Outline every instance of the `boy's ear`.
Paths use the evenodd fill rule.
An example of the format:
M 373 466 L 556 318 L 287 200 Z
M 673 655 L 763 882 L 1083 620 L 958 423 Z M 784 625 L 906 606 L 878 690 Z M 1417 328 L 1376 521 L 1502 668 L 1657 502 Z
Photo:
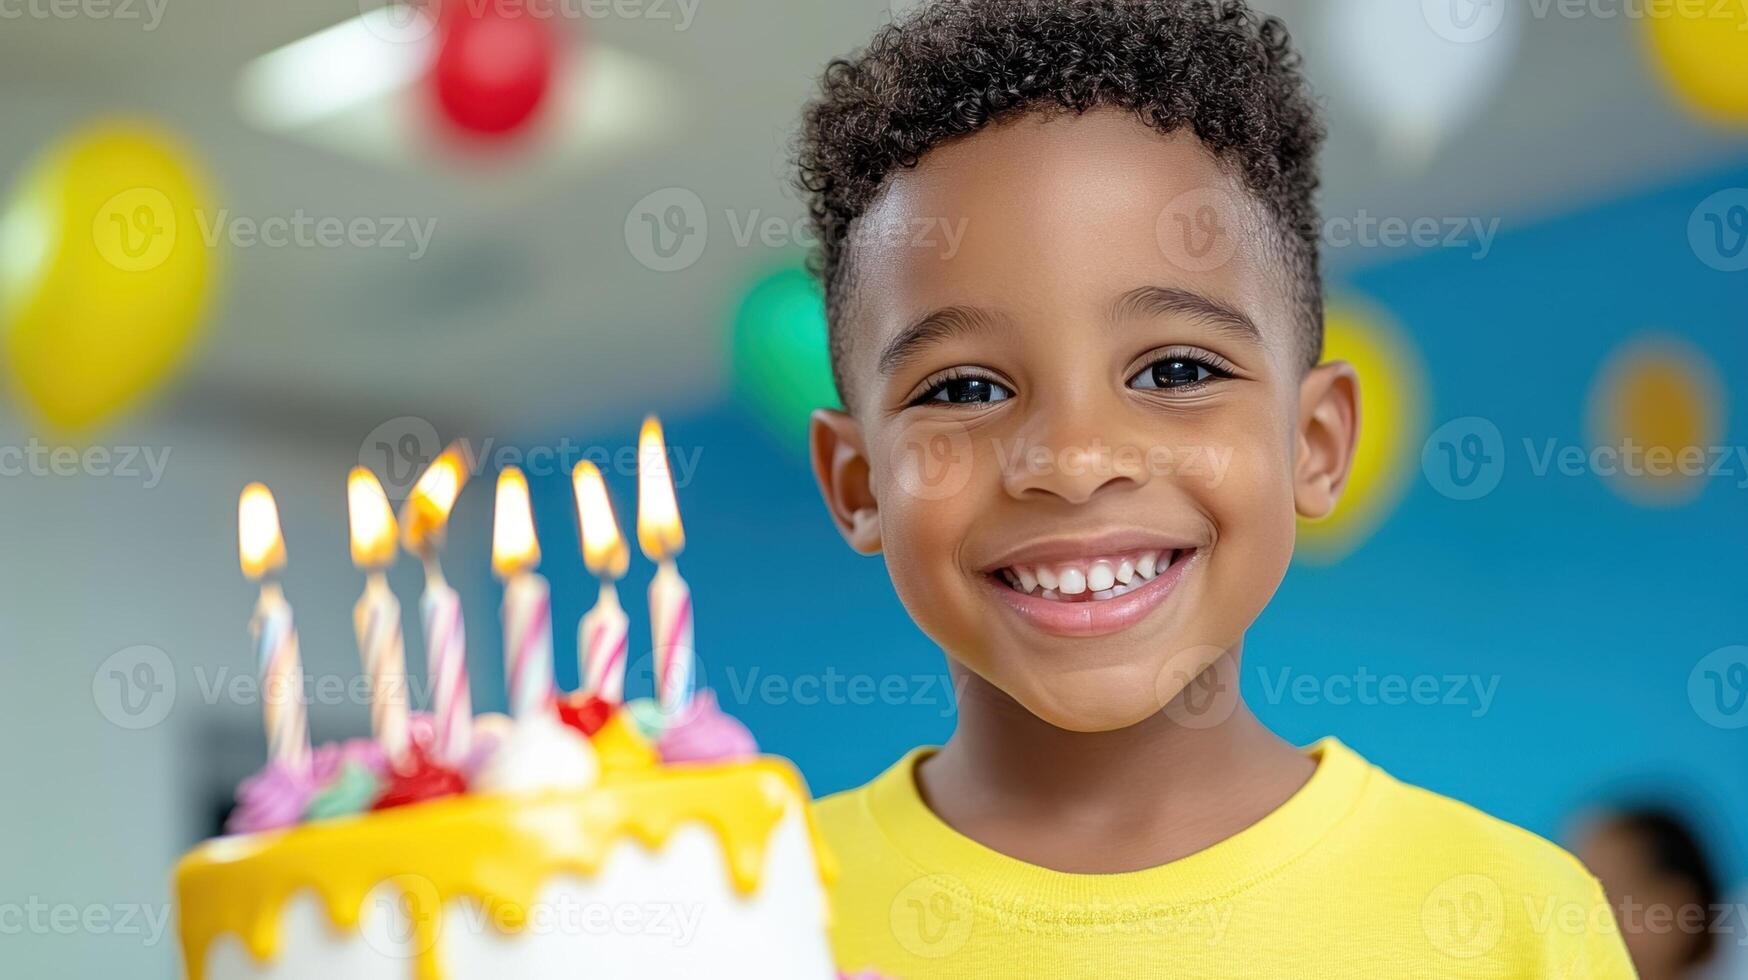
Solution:
M 868 457 L 860 425 L 847 413 L 834 409 L 817 409 L 810 418 L 810 454 L 815 477 L 828 510 L 848 544 L 860 554 L 873 555 L 882 550 L 877 500 L 872 491 Z
M 1299 425 L 1295 466 L 1295 503 L 1298 514 L 1309 519 L 1324 518 L 1334 509 L 1349 476 L 1358 439 L 1360 422 L 1360 396 L 1357 375 L 1350 363 L 1332 360 L 1312 368 L 1301 382 Z

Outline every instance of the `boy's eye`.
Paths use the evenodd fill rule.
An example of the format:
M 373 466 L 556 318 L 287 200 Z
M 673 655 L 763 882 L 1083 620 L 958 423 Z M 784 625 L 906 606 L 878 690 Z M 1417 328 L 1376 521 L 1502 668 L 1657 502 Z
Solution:
M 1000 402 L 1012 397 L 1012 392 L 1001 384 L 981 376 L 964 376 L 944 379 L 934 384 L 915 403 L 982 404 Z
M 1203 362 L 1188 357 L 1170 356 L 1154 362 L 1130 379 L 1130 386 L 1137 389 L 1180 389 L 1201 384 L 1212 378 L 1223 377 L 1223 373 Z

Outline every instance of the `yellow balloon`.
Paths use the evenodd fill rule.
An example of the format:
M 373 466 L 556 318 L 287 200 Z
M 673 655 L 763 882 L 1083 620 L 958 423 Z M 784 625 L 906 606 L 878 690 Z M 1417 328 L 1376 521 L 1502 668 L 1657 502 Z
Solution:
M 1667 3 L 1653 16 L 1647 16 L 1650 47 L 1665 79 L 1674 91 L 1702 115 L 1725 122 L 1748 122 L 1748 7 L 1739 2 L 1719 3 L 1707 1 Z
M 1361 410 L 1360 433 L 1352 469 L 1335 511 L 1320 521 L 1299 520 L 1297 556 L 1304 560 L 1327 563 L 1340 559 L 1359 546 L 1395 508 L 1418 466 L 1418 451 L 1424 437 L 1426 379 L 1421 362 L 1410 342 L 1384 313 L 1353 300 L 1332 302 L 1325 315 L 1325 359 L 1352 363 L 1359 378 Z
M 207 199 L 199 173 L 174 139 L 142 123 L 103 123 L 83 129 L 48 150 L 17 185 L 0 220 L 0 332 L 4 332 L 4 358 L 18 391 L 51 424 L 64 430 L 84 430 L 117 415 L 150 394 L 183 362 L 209 308 L 215 276 L 215 258 L 202 233 Z

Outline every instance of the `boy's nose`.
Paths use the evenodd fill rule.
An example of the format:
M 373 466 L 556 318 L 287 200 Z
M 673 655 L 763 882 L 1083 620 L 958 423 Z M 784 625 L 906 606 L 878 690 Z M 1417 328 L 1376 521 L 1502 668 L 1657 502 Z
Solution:
M 1063 427 L 1053 427 L 1057 431 L 1039 434 L 1044 438 L 1023 439 L 1016 452 L 1009 453 L 1003 468 L 1003 485 L 1007 493 L 1017 499 L 1032 495 L 1047 494 L 1072 504 L 1085 503 L 1104 490 L 1121 486 L 1135 487 L 1147 483 L 1148 473 L 1143 449 L 1126 441 L 1117 441 L 1096 429 L 1073 427 L 1079 431 L 1065 431 Z

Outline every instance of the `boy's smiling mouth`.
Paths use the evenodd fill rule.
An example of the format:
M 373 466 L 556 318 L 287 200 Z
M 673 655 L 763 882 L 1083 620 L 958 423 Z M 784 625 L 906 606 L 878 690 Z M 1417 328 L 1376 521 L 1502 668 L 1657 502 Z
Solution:
M 1166 599 L 1201 549 L 1180 543 L 1151 541 L 1139 544 L 1111 541 L 1074 544 L 1065 542 L 1021 549 L 984 570 L 983 578 L 1005 605 L 1030 625 L 1050 633 L 1071 636 L 1096 636 L 1122 631 L 1140 620 Z
M 996 573 L 1011 587 L 1023 593 L 1055 601 L 1107 601 L 1142 587 L 1172 566 L 1181 549 L 1145 549 L 1127 553 L 1094 558 L 1032 564 L 1018 563 L 1001 568 Z

